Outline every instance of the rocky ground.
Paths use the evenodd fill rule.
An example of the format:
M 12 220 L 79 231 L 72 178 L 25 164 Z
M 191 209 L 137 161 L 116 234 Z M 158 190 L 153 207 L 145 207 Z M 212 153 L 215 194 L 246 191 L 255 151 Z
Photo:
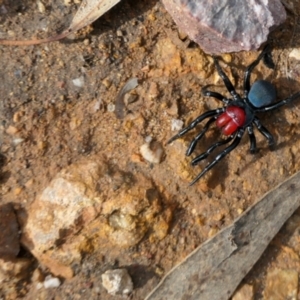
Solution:
M 259 152 L 251 156 L 247 136 L 242 140 L 242 144 L 201 180 L 190 188 L 188 184 L 207 164 L 209 159 L 194 167 L 190 166 L 190 158 L 185 158 L 185 151 L 195 132 L 188 134 L 182 139 L 166 146 L 167 140 L 176 133 L 181 120 L 185 125 L 205 111 L 221 106 L 219 101 L 201 96 L 201 87 L 213 84 L 211 89 L 227 95 L 227 91 L 215 70 L 212 59 L 180 33 L 161 3 L 154 0 L 142 1 L 124 0 L 73 40 L 28 47 L 0 47 L 1 169 L 1 203 L 4 213 L 0 224 L 1 232 L 11 229 L 21 241 L 20 252 L 18 243 L 6 253 L 11 259 L 3 259 L 0 275 L 0 299 L 116 299 L 121 296 L 110 295 L 103 286 L 101 275 L 108 270 L 125 267 L 133 282 L 132 300 L 143 299 L 167 272 L 198 246 L 226 226 L 267 192 L 299 170 L 300 129 L 299 124 L 300 100 L 274 112 L 261 114 L 260 119 L 276 138 L 276 150 L 271 152 L 264 138 L 257 132 Z M 262 257 L 241 285 L 247 294 L 239 299 L 271 299 L 273 291 L 277 295 L 274 299 L 297 299 L 300 267 L 299 248 L 300 209 L 292 217 L 272 242 Z M 0 4 L 0 37 L 29 39 L 34 36 L 43 37 L 65 28 L 78 8 L 77 3 L 56 1 L 50 3 L 27 1 L 21 3 L 2 0 Z M 267 78 L 277 87 L 278 99 L 282 99 L 300 90 L 300 46 L 299 19 L 300 5 L 295 1 L 289 1 L 288 20 L 270 36 L 276 70 L 270 70 L 262 62 L 254 71 L 252 79 Z M 221 55 L 221 65 L 240 92 L 245 67 L 256 58 L 258 51 Z M 126 109 L 123 119 L 116 114 L 120 104 L 118 94 L 127 81 L 138 77 L 138 86 L 125 97 Z M 220 131 L 212 129 L 194 152 L 200 153 L 220 137 Z M 48 287 L 49 276 L 60 279 Z

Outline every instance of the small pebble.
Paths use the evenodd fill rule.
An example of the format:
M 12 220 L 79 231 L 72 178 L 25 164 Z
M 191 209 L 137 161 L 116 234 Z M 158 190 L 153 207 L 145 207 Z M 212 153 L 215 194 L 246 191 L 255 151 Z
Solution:
M 113 270 L 109 270 L 102 274 L 102 284 L 109 294 L 115 295 L 118 294 L 126 295 L 130 294 L 133 290 L 133 285 L 132 280 L 128 273 L 126 269 L 117 269 Z
M 46 289 L 49 288 L 55 288 L 59 287 L 61 283 L 59 279 L 55 277 L 53 277 L 50 275 L 48 275 L 48 277 L 47 275 L 43 284 Z
M 173 131 L 177 131 L 182 129 L 183 127 L 184 122 L 182 120 L 176 119 L 172 119 L 171 122 L 171 130 Z
M 95 108 L 93 108 L 95 112 L 101 109 L 102 104 L 102 100 L 100 99 L 99 99 L 95 102 L 94 107 Z
M 13 122 L 15 123 L 20 122 L 23 116 L 24 116 L 24 112 L 22 111 L 16 111 L 18 112 L 14 113 L 13 118 Z
M 102 84 L 107 88 L 109 88 L 110 87 L 112 83 L 111 80 L 110 80 L 107 78 L 106 78 L 102 80 Z
M 158 85 L 157 83 L 153 82 L 152 83 L 151 81 L 150 86 L 148 90 L 147 95 L 149 99 L 153 99 L 157 98 L 159 94 Z
M 81 88 L 84 86 L 84 77 L 82 76 L 80 77 L 79 77 L 75 79 L 72 80 L 72 81 L 74 85 L 75 86 Z
M 12 144 L 16 146 L 22 143 L 23 141 L 24 143 L 24 139 L 22 138 L 16 138 L 14 139 L 13 139 L 12 143 L 14 143 Z
M 289 55 L 290 58 L 295 58 L 296 60 L 300 60 L 300 49 L 298 48 L 296 48 L 292 50 Z
M 145 141 L 146 143 L 150 143 L 153 139 L 152 136 L 148 135 L 150 136 L 146 136 Z
M 116 33 L 118 37 L 122 37 L 123 35 L 122 31 L 121 30 L 117 30 Z
M 31 278 L 32 282 L 35 282 L 40 283 L 43 287 L 43 284 L 41 283 L 44 279 L 44 275 L 40 269 L 38 268 L 36 269 L 35 269 L 33 273 Z
M 155 163 L 157 164 L 161 162 L 163 155 L 163 149 L 160 143 L 154 141 L 154 142 L 147 143 L 143 144 L 140 148 L 140 152 L 144 159 L 150 162 L 151 163 Z
M 238 215 L 240 215 L 245 211 L 241 208 L 238 208 L 237 211 Z
M 110 112 L 114 112 L 115 110 L 115 105 L 113 103 L 109 103 L 107 106 L 107 111 Z
M 45 6 L 41 1 L 37 1 L 37 3 L 38 9 L 40 13 L 45 13 L 45 9 L 46 11 Z
M 85 44 L 83 45 L 87 45 L 86 46 L 90 44 L 90 43 L 89 39 L 84 39 L 83 43 Z
M 8 36 L 13 37 L 16 35 L 14 31 L 10 30 L 7 31 Z

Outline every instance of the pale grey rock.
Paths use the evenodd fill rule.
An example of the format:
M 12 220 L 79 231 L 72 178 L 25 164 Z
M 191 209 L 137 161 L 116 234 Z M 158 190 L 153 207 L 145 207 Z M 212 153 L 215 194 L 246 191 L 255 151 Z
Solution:
M 133 290 L 133 285 L 132 280 L 128 273 L 126 269 L 117 269 L 113 270 L 109 270 L 102 274 L 102 284 L 109 294 L 115 295 L 117 294 L 126 295 L 130 294 Z
M 97 191 L 97 184 L 99 179 L 102 174 L 102 166 L 96 162 L 90 161 L 72 165 L 69 168 L 62 170 L 42 192 L 40 196 L 36 199 L 27 212 L 28 216 L 26 225 L 23 230 L 22 242 L 31 250 L 32 249 L 36 253 L 43 253 L 54 246 L 58 241 L 74 234 L 94 219 L 97 214 L 97 209 L 94 207 L 98 204 Z
M 214 54 L 228 52 L 235 52 L 243 50 L 251 50 L 258 49 L 267 39 L 269 32 L 277 26 L 285 21 L 286 17 L 285 9 L 279 0 L 249 0 L 247 1 L 233 0 L 162 0 L 166 8 L 182 31 L 186 32 L 190 38 L 200 45 L 205 52 Z
M 59 173 L 41 193 L 31 205 L 26 213 L 26 218 L 22 232 L 21 242 L 37 259 L 41 265 L 48 267 L 52 274 L 66 278 L 72 278 L 73 274 L 72 263 L 81 261 L 82 246 L 84 248 L 87 242 L 84 236 L 79 236 L 75 238 L 77 232 L 88 226 L 96 217 L 100 211 L 101 201 L 98 197 L 99 182 L 106 170 L 106 166 L 102 161 L 85 160 L 85 161 L 71 165 Z
M 112 172 L 109 165 L 103 160 L 96 156 L 71 165 L 59 172 L 49 184 L 34 201 L 23 216 L 22 224 L 23 224 L 21 242 L 36 258 L 41 266 L 47 267 L 54 276 L 69 279 L 74 276 L 73 265 L 81 263 L 82 253 L 97 251 L 106 253 L 119 248 L 127 248 L 135 245 L 149 232 L 148 239 L 152 242 L 163 239 L 167 235 L 172 216 L 172 210 L 162 206 L 158 192 L 153 185 L 152 181 L 140 174 L 138 176 L 138 180 L 132 181 L 129 177 L 125 177 L 123 172 Z M 118 189 L 113 188 L 118 184 Z
M 177 119 L 172 119 L 171 122 L 171 130 L 174 131 L 178 131 L 182 129 L 184 124 L 185 123 L 181 120 Z
M 74 86 L 79 87 L 77 88 L 81 88 L 84 87 L 85 81 L 84 82 L 84 77 L 82 76 L 77 78 L 76 78 L 72 80 Z

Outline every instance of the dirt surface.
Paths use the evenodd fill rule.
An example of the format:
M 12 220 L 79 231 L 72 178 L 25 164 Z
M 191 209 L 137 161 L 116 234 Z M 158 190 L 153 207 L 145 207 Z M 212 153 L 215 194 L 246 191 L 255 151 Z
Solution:
M 28 47 L 0 47 L 0 96 L 1 164 L 1 203 L 13 202 L 17 210 L 25 210 L 61 169 L 86 157 L 97 156 L 125 174 L 132 174 L 137 185 L 140 173 L 151 179 L 162 195 L 163 205 L 172 207 L 173 217 L 168 236 L 156 244 L 146 238 L 135 247 L 128 249 L 120 249 L 118 255 L 105 256 L 96 252 L 86 256 L 76 269 L 74 278 L 65 282 L 57 289 L 37 289 L 28 277 L 7 299 L 21 298 L 30 299 L 117 299 L 105 291 L 101 284 L 101 275 L 110 265 L 127 267 L 135 286 L 131 299 L 143 299 L 159 281 L 161 277 L 200 244 L 229 224 L 240 214 L 259 199 L 262 195 L 299 170 L 300 144 L 299 109 L 300 99 L 274 112 L 261 114 L 260 119 L 276 139 L 276 151 L 270 151 L 265 139 L 257 132 L 258 154 L 249 154 L 249 139 L 245 134 L 240 146 L 193 187 L 187 185 L 207 164 L 208 160 L 193 168 L 189 166 L 190 158 L 185 158 L 185 151 L 195 132 L 186 135 L 182 140 L 166 145 L 167 140 L 177 132 L 171 130 L 172 119 L 180 119 L 186 124 L 204 111 L 221 106 L 219 101 L 201 96 L 201 88 L 206 85 L 216 85 L 210 89 L 229 95 L 216 74 L 211 57 L 205 54 L 193 43 L 179 38 L 176 26 L 159 1 L 144 1 L 122 0 L 119 4 L 73 40 Z M 1 0 L 0 5 L 0 37 L 29 39 L 34 36 L 45 37 L 66 28 L 79 6 L 55 0 L 45 4 L 45 11 L 38 9 L 35 1 L 11 1 Z M 290 0 L 287 21 L 270 36 L 270 44 L 274 47 L 273 56 L 276 66 L 273 72 L 262 63 L 255 69 L 252 79 L 267 78 L 277 87 L 278 99 L 283 99 L 300 89 L 300 61 L 289 56 L 292 50 L 300 47 L 299 15 L 300 4 Z M 255 299 L 262 298 L 267 273 L 275 268 L 300 270 L 298 229 L 300 225 L 300 210 L 287 226 L 283 228 L 244 282 L 255 286 Z M 243 52 L 223 56 L 222 66 L 241 92 L 243 73 L 247 65 L 257 57 L 258 52 Z M 128 104 L 125 119 L 118 119 L 111 109 L 122 86 L 132 77 L 139 78 L 139 85 L 133 93 L 134 102 Z M 160 164 L 147 163 L 139 154 L 139 149 L 148 136 L 161 143 L 166 154 Z M 211 131 L 194 152 L 200 154 L 221 135 L 217 129 Z M 82 87 L 75 86 L 73 80 L 79 78 L 83 83 Z M 29 256 L 24 249 L 20 255 Z

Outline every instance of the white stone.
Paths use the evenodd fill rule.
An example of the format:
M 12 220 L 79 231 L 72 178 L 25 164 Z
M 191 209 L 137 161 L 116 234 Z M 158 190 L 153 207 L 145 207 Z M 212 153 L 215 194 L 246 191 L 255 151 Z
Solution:
M 80 77 L 72 80 L 72 81 L 74 85 L 75 86 L 81 88 L 83 87 L 85 82 L 84 81 L 84 77 L 82 76 Z
M 298 48 L 296 48 L 292 50 L 289 55 L 290 58 L 295 58 L 296 60 L 300 60 L 300 49 Z
M 59 287 L 61 283 L 59 279 L 55 277 L 53 277 L 50 275 L 48 275 L 48 277 L 47 275 L 43 284 L 46 289 L 49 288 L 55 288 Z
M 115 105 L 113 103 L 109 103 L 107 106 L 107 111 L 110 112 L 114 112 L 115 110 Z
M 132 280 L 128 273 L 126 269 L 117 269 L 113 270 L 109 270 L 102 274 L 102 284 L 109 294 L 115 295 L 118 294 L 126 295 L 130 294 L 133 290 L 133 285 Z
M 45 13 L 45 9 L 46 11 L 45 6 L 41 1 L 38 0 L 37 3 L 38 9 L 40 13 Z
M 21 138 L 14 138 L 16 139 L 12 139 L 14 140 L 12 141 L 15 146 L 16 146 L 22 143 L 22 141 L 23 143 L 25 139 Z
M 176 119 L 172 119 L 171 122 L 171 130 L 173 131 L 177 131 L 182 129 L 183 127 L 184 122 L 182 120 Z
M 146 136 L 145 141 L 146 143 L 150 143 L 153 139 L 152 136 Z

